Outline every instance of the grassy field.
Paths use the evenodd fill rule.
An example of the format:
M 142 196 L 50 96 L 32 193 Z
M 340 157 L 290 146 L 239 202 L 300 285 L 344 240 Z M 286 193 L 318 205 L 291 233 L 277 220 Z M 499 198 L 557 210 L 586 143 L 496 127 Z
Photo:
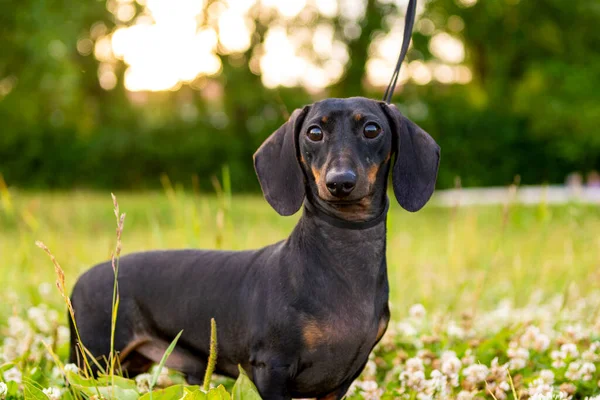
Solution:
M 576 310 L 582 301 L 591 304 L 600 283 L 600 207 L 572 204 L 556 207 L 543 204 L 533 207 L 510 204 L 492 207 L 444 208 L 432 204 L 416 214 L 407 213 L 393 202 L 388 219 L 388 261 L 394 323 L 391 330 L 394 339 L 378 350 L 379 371 L 369 371 L 378 388 L 359 388 L 362 397 L 383 395 L 375 390 L 386 387 L 400 397 L 398 388 L 388 382 L 390 373 L 400 374 L 411 369 L 405 362 L 413 357 L 426 360 L 417 354 L 430 344 L 421 340 L 420 346 L 401 338 L 435 334 L 440 321 L 455 321 L 464 331 L 465 318 L 476 321 L 479 317 L 503 310 L 515 315 L 532 307 L 558 313 L 551 325 L 554 333 L 559 325 L 562 310 Z M 115 244 L 115 221 L 110 193 L 71 192 L 67 193 L 32 193 L 4 190 L 0 210 L 0 344 L 10 336 L 9 316 L 26 316 L 31 307 L 41 305 L 60 312 L 53 317 L 60 326 L 66 322 L 66 308 L 54 286 L 55 276 L 54 269 L 46 254 L 35 246 L 34 241 L 41 240 L 48 246 L 64 269 L 68 289 L 73 285 L 78 275 L 97 262 L 109 259 Z M 141 193 L 116 193 L 121 209 L 126 215 L 123 237 L 123 253 L 160 248 L 203 248 L 248 249 L 260 247 L 284 238 L 289 234 L 299 216 L 285 218 L 277 215 L 261 197 L 196 194 L 170 189 L 163 192 Z M 443 351 L 452 350 L 462 358 L 466 353 L 466 335 L 462 342 L 434 341 L 431 349 L 442 362 Z M 500 360 L 510 361 L 509 345 L 515 338 L 505 337 Z M 594 311 L 579 320 L 591 328 L 599 315 Z M 425 381 L 431 381 L 432 365 L 425 363 L 424 372 Z M 454 386 L 452 397 L 465 390 L 462 372 L 460 386 Z M 594 384 L 581 393 L 596 393 L 598 377 L 593 375 Z M 508 323 L 479 339 L 491 337 L 512 323 Z M 549 335 L 558 352 L 562 343 L 554 336 Z M 398 386 L 402 382 L 406 394 L 412 386 L 398 377 Z M 480 382 L 470 392 L 486 393 Z M 532 365 L 531 377 L 544 368 Z M 554 372 L 564 378 L 569 366 L 567 358 L 564 372 Z M 58 347 L 59 356 L 66 357 L 65 348 Z M 593 334 L 590 330 L 587 346 L 591 346 Z M 486 357 L 487 365 L 490 373 L 492 358 Z M 542 306 L 560 303 L 558 309 Z M 0 351 L 0 365 L 13 360 L 3 360 Z M 520 326 L 511 333 L 521 335 Z M 548 364 L 553 361 L 547 348 Z M 512 397 L 512 387 L 504 392 Z M 408 322 L 412 331 L 404 331 Z

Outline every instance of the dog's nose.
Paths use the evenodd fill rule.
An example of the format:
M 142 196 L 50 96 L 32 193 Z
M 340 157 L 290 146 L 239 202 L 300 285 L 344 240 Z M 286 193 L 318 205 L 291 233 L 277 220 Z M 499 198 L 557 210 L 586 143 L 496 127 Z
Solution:
M 332 195 L 336 197 L 341 198 L 348 196 L 353 190 L 356 184 L 357 178 L 355 173 L 349 170 L 343 171 L 332 170 L 326 174 L 326 185 L 329 191 Z

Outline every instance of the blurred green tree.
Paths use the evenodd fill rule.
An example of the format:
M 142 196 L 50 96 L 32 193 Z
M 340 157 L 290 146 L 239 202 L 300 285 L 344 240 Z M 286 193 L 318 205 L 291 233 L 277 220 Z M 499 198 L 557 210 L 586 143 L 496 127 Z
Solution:
M 278 127 L 293 109 L 327 96 L 343 97 L 362 95 L 381 99 L 382 89 L 368 80 L 368 62 L 373 56 L 372 42 L 393 29 L 405 9 L 405 1 L 367 0 L 351 3 L 359 9 L 358 17 L 346 16 L 347 2 L 339 1 L 336 14 L 309 11 L 285 18 L 257 3 L 248 12 L 253 31 L 248 48 L 238 53 L 216 48 L 222 67 L 220 75 L 200 77 L 175 91 L 151 92 L 129 92 L 124 86 L 125 65 L 120 61 L 99 61 L 93 52 L 98 39 L 125 25 L 111 12 L 117 0 L 80 2 L 71 1 L 12 0 L 0 18 L 0 172 L 10 184 L 26 187 L 67 188 L 76 186 L 110 188 L 142 188 L 160 185 L 159 175 L 165 173 L 173 180 L 187 185 L 192 175 L 200 175 L 203 185 L 211 185 L 207 175 L 218 173 L 224 163 L 230 165 L 235 190 L 257 190 L 250 156 L 266 136 Z M 460 84 L 434 80 L 421 86 L 412 79 L 398 87 L 395 100 L 403 110 L 437 139 L 444 152 L 438 187 L 451 187 L 457 175 L 465 185 L 506 185 L 519 173 L 523 183 L 560 182 L 573 170 L 600 169 L 600 136 L 595 132 L 600 123 L 600 6 L 595 0 L 566 2 L 558 0 L 518 1 L 432 0 L 425 2 L 407 62 L 438 63 L 433 41 L 441 32 L 461 40 L 465 51 L 464 65 L 469 66 L 471 78 Z M 290 33 L 332 26 L 334 40 L 344 42 L 349 57 L 341 77 L 320 91 L 302 86 L 270 88 L 264 86 L 256 60 L 263 50 L 271 26 L 282 26 Z M 200 27 L 213 25 L 207 10 L 221 9 L 224 0 L 206 0 Z M 310 45 L 300 48 L 301 53 L 321 64 L 326 62 Z M 98 79 L 105 67 L 116 80 L 102 86 Z M 144 6 L 133 2 L 135 15 L 146 15 Z

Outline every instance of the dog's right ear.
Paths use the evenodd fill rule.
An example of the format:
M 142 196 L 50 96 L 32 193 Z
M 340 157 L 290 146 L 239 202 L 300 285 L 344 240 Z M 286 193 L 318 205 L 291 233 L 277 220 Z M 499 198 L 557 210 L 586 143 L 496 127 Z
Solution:
M 254 166 L 265 198 L 268 202 L 280 215 L 287 216 L 296 213 L 300 208 L 303 202 L 305 194 L 305 187 L 304 176 L 297 157 L 298 134 L 310 106 L 306 106 L 302 109 L 295 109 L 288 121 L 266 139 L 254 155 Z

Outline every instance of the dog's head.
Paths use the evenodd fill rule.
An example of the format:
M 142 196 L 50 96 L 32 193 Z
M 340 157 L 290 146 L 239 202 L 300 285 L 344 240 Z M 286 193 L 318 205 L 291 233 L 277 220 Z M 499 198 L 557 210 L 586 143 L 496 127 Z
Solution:
M 402 207 L 409 211 L 416 211 L 423 207 L 432 195 L 436 180 L 440 154 L 439 146 L 427 133 L 401 114 L 396 107 L 382 102 L 359 97 L 344 99 L 327 99 L 294 111 L 289 120 L 266 140 L 254 155 L 254 165 L 266 200 L 280 215 L 291 215 L 298 211 L 301 206 L 305 196 L 319 208 L 331 214 L 347 220 L 364 221 L 378 214 L 383 207 L 391 161 L 395 159 L 392 169 L 392 183 L 396 199 Z

